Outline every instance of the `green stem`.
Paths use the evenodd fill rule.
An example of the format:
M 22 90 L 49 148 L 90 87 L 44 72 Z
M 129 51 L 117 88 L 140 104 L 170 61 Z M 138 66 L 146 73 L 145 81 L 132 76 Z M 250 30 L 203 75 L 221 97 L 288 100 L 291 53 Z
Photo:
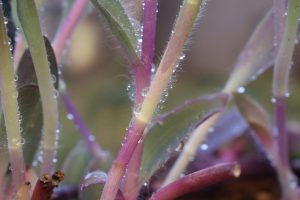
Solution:
M 19 117 L 19 111 L 17 98 L 18 92 L 17 94 L 16 84 L 14 80 L 14 75 L 12 57 L 10 50 L 10 46 L 7 35 L 2 9 L 0 9 L 0 61 L 1 59 L 0 73 L 1 100 L 4 117 L 5 124 L 6 128 L 9 156 L 12 174 L 13 184 L 15 190 L 19 189 L 25 182 L 25 168 L 24 163 L 22 146 L 24 142 L 21 133 L 21 129 Z
M 57 129 L 58 127 L 58 113 L 57 100 L 56 96 L 57 92 L 54 87 L 53 82 L 51 75 L 47 57 L 46 50 L 36 9 L 35 4 L 33 0 L 17 0 L 17 11 L 21 26 L 28 44 L 28 46 L 32 56 L 40 92 L 42 104 L 43 114 L 43 144 L 42 142 L 43 156 L 42 169 L 41 173 L 46 173 L 50 174 L 53 172 L 54 166 L 53 160 L 55 157 Z
M 148 92 L 142 104 L 141 111 L 137 113 L 137 117 L 141 121 L 145 122 L 146 124 L 150 121 L 153 114 L 159 102 L 163 92 L 167 87 L 169 81 L 176 66 L 177 61 L 181 54 L 185 43 L 190 33 L 190 31 L 196 18 L 202 1 L 200 0 L 184 0 L 183 4 L 180 12 L 170 39 L 159 66 L 157 71 L 152 82 Z
M 142 104 L 140 111 L 136 111 L 135 114 L 136 118 L 132 125 L 131 130 L 128 134 L 127 139 L 125 138 L 123 145 L 109 172 L 108 179 L 104 187 L 101 198 L 103 200 L 111 200 L 115 199 L 118 190 L 123 176 L 125 172 L 126 166 L 129 162 L 140 139 L 142 139 L 145 128 L 151 119 L 159 102 L 163 92 L 166 88 L 171 77 L 177 61 L 180 56 L 186 40 L 192 28 L 193 23 L 196 18 L 202 1 L 200 0 L 185 0 L 182 6 L 173 31 L 169 42 L 154 78 L 150 86 L 150 88 Z
M 294 51 L 295 41 L 297 34 L 298 25 L 299 21 L 298 20 L 300 12 L 300 0 L 290 0 L 288 7 L 288 15 L 286 21 L 285 27 L 280 46 L 278 54 L 276 58 L 274 67 L 273 90 L 273 95 L 278 97 L 282 96 L 286 96 L 288 93 L 288 87 L 289 75 L 292 63 L 291 64 L 292 56 Z

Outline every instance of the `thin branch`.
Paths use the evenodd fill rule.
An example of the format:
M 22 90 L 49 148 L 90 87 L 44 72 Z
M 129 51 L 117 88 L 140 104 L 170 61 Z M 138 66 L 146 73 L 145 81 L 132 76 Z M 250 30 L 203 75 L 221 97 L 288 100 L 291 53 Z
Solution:
M 63 50 L 66 42 L 69 39 L 70 35 L 76 26 L 79 20 L 83 10 L 86 6 L 89 1 L 90 0 L 76 0 L 73 4 L 72 8 L 67 16 L 61 24 L 58 30 L 54 39 L 53 46 L 53 47 L 55 51 L 56 57 L 58 61 L 61 61 L 62 55 Z
M 241 171 L 240 166 L 236 163 L 225 163 L 223 164 L 218 164 L 214 166 L 195 172 L 184 177 L 172 183 L 167 185 L 156 192 L 152 196 L 149 200 L 175 199 L 185 194 L 196 191 L 215 184 L 225 181 L 232 178 L 236 178 L 240 176 Z
M 79 130 L 87 146 L 95 156 L 95 157 L 99 159 L 103 162 L 107 162 L 107 160 L 111 160 L 111 156 L 110 153 L 102 149 L 98 144 L 95 139 L 95 137 L 89 130 L 85 125 L 75 107 L 69 96 L 67 94 L 65 90 L 62 94 L 61 92 L 61 97 L 68 112 L 68 114 L 69 118 L 73 121 L 75 125 Z
M 23 154 L 22 146 L 24 143 L 23 139 L 21 135 L 21 127 L 19 117 L 20 116 L 17 98 L 18 94 L 14 77 L 13 62 L 11 58 L 10 46 L 5 25 L 5 20 L 3 15 L 2 8 L 0 8 L 0 58 L 1 62 L 0 71 L 0 78 L 1 100 L 2 107 L 3 111 L 6 130 L 8 149 L 9 159 L 11 167 L 12 175 L 12 179 L 15 192 L 25 183 L 25 170 Z

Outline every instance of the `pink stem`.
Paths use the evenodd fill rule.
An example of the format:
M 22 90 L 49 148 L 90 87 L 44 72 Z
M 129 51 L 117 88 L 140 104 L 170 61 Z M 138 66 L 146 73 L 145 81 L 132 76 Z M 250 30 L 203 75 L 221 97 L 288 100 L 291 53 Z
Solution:
M 143 66 L 135 66 L 133 67 L 135 82 L 135 104 L 137 105 L 141 103 L 143 99 L 143 95 L 142 94 L 144 89 L 150 85 L 151 73 L 151 69 L 153 61 L 154 53 L 155 40 L 156 28 L 157 4 L 157 0 L 144 0 L 144 8 L 143 21 L 142 44 L 141 61 Z
M 136 200 L 139 193 L 140 188 L 139 179 L 140 166 L 141 164 L 143 151 L 144 147 L 144 143 L 142 142 L 140 142 L 137 146 L 131 159 L 127 167 L 125 178 L 122 184 L 122 189 L 123 193 L 126 198 L 126 200 Z
M 143 92 L 144 94 L 148 91 L 144 91 L 149 87 L 151 79 L 151 70 L 154 56 L 155 44 L 156 25 L 157 13 L 157 0 L 144 0 L 143 15 L 142 45 L 141 60 L 142 66 L 133 65 L 133 69 L 135 82 L 135 107 L 139 106 L 143 100 Z M 123 185 L 123 191 L 126 198 L 130 200 L 136 199 L 139 191 L 139 171 L 141 163 L 142 155 L 144 146 L 143 143 L 139 143 L 127 167 L 127 171 Z
M 218 164 L 214 166 L 195 172 L 184 177 L 164 187 L 159 190 L 151 196 L 150 200 L 163 200 L 161 199 L 168 200 L 175 199 L 185 194 L 199 190 L 204 188 L 224 181 L 234 177 L 238 177 L 240 174 L 240 166 L 235 163 L 226 163 L 222 164 Z
M 89 1 L 87 0 L 76 0 L 72 7 L 70 12 L 64 21 L 60 26 L 58 31 L 56 34 L 53 44 L 57 60 L 60 61 L 62 61 L 61 60 L 63 49 L 67 40 L 70 36 L 75 27 L 78 22 L 83 10 Z

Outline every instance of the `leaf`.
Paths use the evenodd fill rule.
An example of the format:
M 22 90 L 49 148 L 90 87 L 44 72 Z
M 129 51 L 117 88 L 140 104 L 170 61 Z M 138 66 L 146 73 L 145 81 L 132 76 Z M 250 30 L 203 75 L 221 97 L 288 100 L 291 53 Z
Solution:
M 31 166 L 35 155 L 39 147 L 41 139 L 43 122 L 43 118 L 41 102 L 40 98 L 39 89 L 37 84 L 37 80 L 31 56 L 28 48 L 24 53 L 20 61 L 18 66 L 16 79 L 17 79 L 18 98 L 18 102 L 21 115 L 22 136 L 25 142 L 23 146 L 23 150 L 25 162 L 27 166 Z M 58 70 L 54 53 L 51 44 L 48 39 L 44 37 L 48 58 L 50 65 L 50 70 L 53 76 L 52 78 L 57 80 L 54 84 L 55 88 L 58 89 L 58 74 Z M 4 136 L 5 130 L 4 120 L 2 116 L 1 123 L 1 134 Z
M 92 153 L 86 146 L 83 142 L 84 141 L 80 141 L 71 151 L 66 158 L 62 166 L 62 170 L 67 173 L 65 173 L 65 178 L 63 182 L 65 184 L 71 185 L 75 185 L 79 183 L 82 179 L 84 175 L 86 169 L 89 163 L 89 162 L 92 158 Z
M 85 175 L 84 179 L 81 184 L 80 189 L 82 190 L 91 185 L 98 184 L 103 184 L 107 181 L 107 177 L 108 177 L 106 173 L 102 171 L 92 171 L 94 172 L 89 172 L 89 173 Z
M 38 85 L 37 79 L 30 51 L 27 49 L 24 53 L 19 63 L 17 73 L 17 84 L 18 88 L 21 88 L 28 85 Z M 54 51 L 50 42 L 47 37 L 44 36 L 44 41 L 47 53 L 47 57 L 50 65 L 50 71 L 52 75 L 52 78 L 54 82 L 54 88 L 58 90 L 59 81 L 58 68 L 56 60 Z
M 272 15 L 272 11 L 270 10 L 261 21 L 257 26 L 243 49 L 239 55 L 239 56 L 232 72 L 225 86 L 224 91 L 231 93 L 236 91 L 239 87 L 244 86 L 249 82 L 255 80 L 257 76 L 264 72 L 267 69 L 274 63 L 275 55 L 275 49 L 273 46 L 273 26 L 274 24 Z
M 184 102 L 180 105 L 171 111 L 159 117 L 158 119 L 154 120 L 153 125 L 150 127 L 144 140 L 145 142 L 144 154 L 142 159 L 141 180 L 142 183 L 148 180 L 153 174 L 157 170 L 176 152 L 176 149 L 190 133 L 192 129 L 202 121 L 204 117 L 208 113 L 203 111 L 210 111 L 214 108 L 219 109 L 223 108 L 227 102 L 228 96 L 224 94 L 217 94 L 215 95 L 200 97 L 190 100 Z
M 115 36 L 119 41 L 124 49 L 126 54 L 129 58 L 129 60 L 139 61 L 139 57 L 136 52 L 137 42 L 134 29 L 131 23 L 129 18 L 126 14 L 125 10 L 124 9 L 118 0 L 91 0 L 91 1 L 95 7 L 101 14 L 106 20 L 110 28 Z
M 274 142 L 272 134 L 272 127 L 268 116 L 266 112 L 258 102 L 246 95 L 242 94 L 235 94 L 234 96 L 235 102 L 239 111 L 244 118 L 248 123 L 255 133 L 255 135 L 268 153 L 273 155 L 274 151 Z

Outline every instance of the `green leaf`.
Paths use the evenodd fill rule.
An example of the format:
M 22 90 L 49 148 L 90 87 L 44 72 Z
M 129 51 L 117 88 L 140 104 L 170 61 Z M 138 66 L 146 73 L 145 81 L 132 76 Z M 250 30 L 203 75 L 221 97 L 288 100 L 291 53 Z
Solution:
M 134 29 L 131 23 L 129 18 L 126 13 L 124 9 L 118 0 L 91 0 L 91 1 L 95 7 L 101 14 L 106 20 L 110 28 L 115 36 L 119 41 L 124 49 L 126 54 L 130 60 L 138 61 L 139 57 L 136 52 L 137 42 L 137 41 Z
M 234 97 L 235 102 L 239 111 L 246 121 L 254 131 L 256 137 L 263 146 L 267 152 L 268 153 L 273 155 L 274 151 L 274 142 L 272 134 L 272 127 L 268 115 L 261 105 L 256 101 L 250 97 L 244 94 L 235 94 Z
M 239 55 L 233 70 L 229 78 L 223 91 L 231 94 L 231 93 L 235 92 L 238 88 L 246 85 L 251 81 L 255 80 L 257 76 L 258 76 L 271 66 L 274 62 L 275 56 L 275 49 L 273 45 L 273 37 L 274 32 L 273 27 L 274 25 L 272 11 L 270 10 L 260 22 L 257 26 L 243 49 Z
M 18 101 L 21 117 L 22 136 L 25 140 L 25 144 L 23 145 L 23 149 L 24 159 L 27 166 L 31 166 L 35 155 L 38 149 L 41 140 L 43 121 L 42 107 L 40 98 L 39 89 L 37 84 L 37 80 L 31 56 L 28 48 L 24 53 L 19 63 L 17 71 L 17 77 Z M 50 65 L 50 70 L 53 76 L 53 79 L 57 80 L 54 84 L 55 88 L 58 89 L 58 71 L 57 65 L 54 53 L 51 44 L 48 39 L 44 37 L 48 58 Z M 5 127 L 3 118 L 2 116 L 1 123 L 1 135 L 4 135 Z
M 89 163 L 89 162 L 92 158 L 92 153 L 86 146 L 83 141 L 80 141 L 70 152 L 64 161 L 62 168 L 63 172 L 65 172 L 65 177 L 63 183 L 65 184 L 72 185 L 76 185 L 81 182 L 84 176 L 86 171 L 85 171 Z
M 24 53 L 22 57 L 18 66 L 17 75 L 17 79 L 18 88 L 22 88 L 23 86 L 30 85 L 38 85 L 37 79 L 32 59 L 30 51 L 27 49 Z M 59 81 L 58 68 L 56 60 L 54 51 L 50 42 L 48 38 L 44 37 L 44 41 L 47 53 L 47 57 L 50 65 L 50 71 L 52 75 L 52 78 L 54 82 L 54 88 L 58 90 Z
M 144 140 L 145 142 L 145 146 L 142 161 L 142 168 L 140 173 L 141 177 L 141 183 L 147 181 L 154 173 L 157 170 L 177 151 L 180 151 L 179 146 L 182 146 L 182 142 L 186 139 L 193 129 L 207 117 L 207 113 L 212 113 L 212 109 L 215 109 L 215 111 L 224 107 L 228 100 L 228 96 L 224 94 L 215 94 L 217 95 L 206 96 L 186 101 L 182 104 L 171 111 L 163 115 L 154 121 L 153 125 L 150 127 Z

